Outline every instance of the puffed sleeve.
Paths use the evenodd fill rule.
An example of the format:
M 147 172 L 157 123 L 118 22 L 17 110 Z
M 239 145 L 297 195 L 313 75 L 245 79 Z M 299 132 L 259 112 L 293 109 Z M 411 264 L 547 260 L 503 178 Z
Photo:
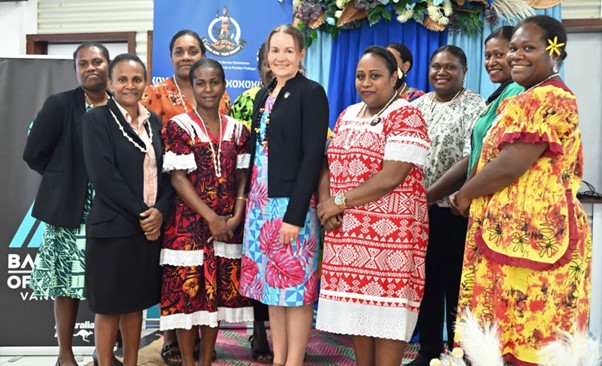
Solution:
M 224 93 L 220 101 L 219 110 L 220 113 L 225 115 L 229 115 L 231 110 L 231 101 L 229 96 L 227 92 L 224 92 Z
M 194 139 L 198 138 L 192 129 L 185 130 L 182 123 L 177 121 L 178 116 L 176 116 L 165 125 L 162 131 L 162 138 L 164 142 L 164 155 L 163 172 L 168 172 L 176 170 L 184 170 L 189 173 L 197 169 L 196 161 L 194 156 L 193 147 L 195 143 Z
M 388 160 L 406 162 L 420 166 L 424 166 L 430 144 L 430 140 L 427 133 L 426 124 L 420 112 L 417 108 L 409 105 L 395 110 L 385 119 L 384 129 L 385 143 L 384 160 Z
M 240 95 L 235 100 L 231 107 L 230 116 L 236 119 L 241 122 L 250 129 L 251 125 L 252 115 L 254 103 L 254 99 L 255 95 L 251 95 L 247 90 Z
M 470 156 L 471 152 L 471 145 L 472 133 L 477 120 L 483 109 L 485 108 L 486 104 L 483 98 L 475 92 L 468 90 L 466 92 L 466 98 L 462 101 L 463 114 L 462 118 L 463 130 L 463 144 L 462 155 L 463 157 Z
M 499 106 L 504 114 L 503 120 L 505 133 L 498 147 L 500 149 L 507 143 L 512 143 L 516 141 L 531 143 L 547 143 L 548 147 L 543 156 L 553 156 L 563 152 L 561 136 L 568 136 L 577 127 L 578 121 L 577 105 L 573 94 L 553 86 L 543 86 L 535 89 L 528 94 L 518 96 Z
M 163 118 L 163 114 L 161 100 L 161 94 L 158 85 L 148 85 L 145 89 L 142 97 L 140 103 L 144 105 L 148 110 L 154 113 L 162 119 Z

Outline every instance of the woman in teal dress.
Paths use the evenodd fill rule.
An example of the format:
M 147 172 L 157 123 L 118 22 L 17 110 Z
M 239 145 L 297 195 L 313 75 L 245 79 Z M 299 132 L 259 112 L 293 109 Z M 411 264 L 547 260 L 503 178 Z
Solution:
M 57 365 L 77 365 L 72 351 L 72 340 L 79 303 L 86 295 L 84 291 L 85 251 L 85 226 L 94 192 L 86 173 L 81 142 L 81 124 L 83 115 L 93 108 L 107 103 L 108 95 L 106 91 L 109 53 L 101 43 L 90 42 L 79 45 L 74 53 L 74 65 L 79 86 L 74 89 L 50 96 L 45 102 L 33 123 L 24 151 L 23 158 L 30 167 L 41 175 L 42 179 L 32 213 L 34 217 L 46 223 L 42 244 L 35 260 L 30 283 L 34 296 L 38 298 L 54 298 L 54 310 L 59 351 Z

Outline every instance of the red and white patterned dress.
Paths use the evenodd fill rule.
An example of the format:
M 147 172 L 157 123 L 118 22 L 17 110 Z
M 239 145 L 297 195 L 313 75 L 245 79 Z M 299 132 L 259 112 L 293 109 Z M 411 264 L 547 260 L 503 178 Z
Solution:
M 330 192 L 331 196 L 353 189 L 381 170 L 384 160 L 408 162 L 414 165 L 403 182 L 391 192 L 377 200 L 360 206 L 347 207 L 344 212 L 343 224 L 338 229 L 326 232 L 323 257 L 321 287 L 316 328 L 329 332 L 408 341 L 414 329 L 424 289 L 424 264 L 428 235 L 428 215 L 422 169 L 430 143 L 424 121 L 419 111 L 404 100 L 400 99 L 391 104 L 381 115 L 378 123 L 372 118 L 357 118 L 363 103 L 350 106 L 339 116 L 328 151 L 328 158 L 330 174 Z

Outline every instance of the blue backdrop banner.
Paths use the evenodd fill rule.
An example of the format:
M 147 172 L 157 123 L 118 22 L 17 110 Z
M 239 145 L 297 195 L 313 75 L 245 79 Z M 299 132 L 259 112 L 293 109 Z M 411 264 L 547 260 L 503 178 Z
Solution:
M 243 1 L 227 0 L 181 0 L 176 2 L 168 0 L 154 0 L 154 18 L 152 70 L 153 75 L 152 82 L 157 83 L 173 74 L 169 48 L 171 37 L 181 29 L 189 29 L 198 33 L 207 48 L 207 57 L 214 58 L 221 62 L 225 70 L 227 82 L 227 91 L 233 101 L 244 90 L 259 85 L 259 77 L 256 69 L 258 48 L 266 39 L 269 33 L 276 25 L 292 22 L 292 1 L 264 0 Z

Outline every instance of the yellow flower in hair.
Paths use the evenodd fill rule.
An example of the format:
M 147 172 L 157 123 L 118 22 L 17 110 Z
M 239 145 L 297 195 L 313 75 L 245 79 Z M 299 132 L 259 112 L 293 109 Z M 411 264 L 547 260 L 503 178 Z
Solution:
M 561 54 L 561 50 L 559 49 L 567 43 L 558 43 L 558 39 L 556 35 L 553 41 L 549 39 L 547 39 L 549 46 L 544 49 L 549 51 L 550 56 L 553 56 L 553 53 L 556 53 L 559 57 Z

